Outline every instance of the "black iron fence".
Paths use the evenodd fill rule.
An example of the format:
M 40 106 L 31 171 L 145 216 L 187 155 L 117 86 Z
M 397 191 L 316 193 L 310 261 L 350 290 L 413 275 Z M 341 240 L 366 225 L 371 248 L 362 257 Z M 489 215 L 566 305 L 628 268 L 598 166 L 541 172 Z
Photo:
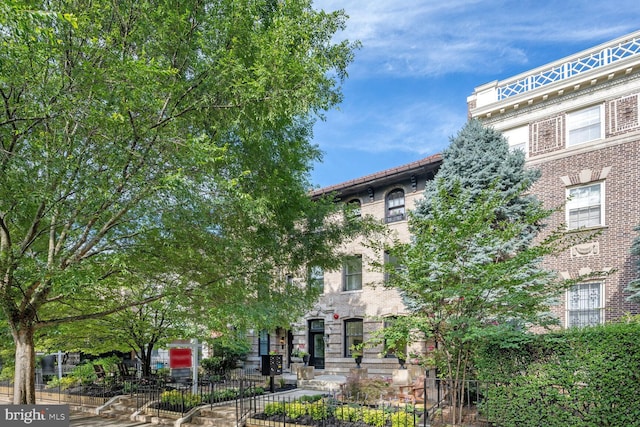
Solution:
M 135 400 L 136 409 L 140 410 L 145 406 L 145 414 L 154 415 L 159 417 L 172 416 L 178 414 L 183 415 L 194 408 L 205 405 L 213 406 L 221 403 L 232 404 L 264 393 L 264 388 L 259 385 L 263 382 L 244 379 L 230 379 L 217 382 L 202 382 L 195 387 L 190 383 L 138 384 L 132 383 L 130 389 L 130 399 Z
M 103 405 L 112 398 L 122 393 L 122 389 L 113 385 L 101 384 L 81 384 L 66 388 L 58 386 L 56 387 L 46 387 L 41 386 L 36 389 L 36 401 L 43 401 L 80 406 L 99 406 Z M 7 397 L 10 401 L 13 396 L 13 385 L 9 380 L 0 382 L 0 394 Z
M 377 404 L 373 405 L 342 401 L 338 396 L 325 395 L 287 396 L 268 394 L 261 396 L 257 396 L 252 399 L 252 412 L 237 420 L 239 425 L 243 424 L 249 427 L 300 425 L 308 424 L 316 426 L 334 426 L 355 427 L 365 425 L 377 427 L 411 427 L 428 426 L 429 422 L 424 407 L 389 401 L 381 401 Z
M 426 377 L 424 381 L 425 406 L 431 420 L 439 420 L 446 423 L 453 416 L 452 412 L 458 415 L 463 422 L 463 425 L 468 424 L 479 425 L 486 424 L 491 417 L 491 404 L 486 398 L 489 384 L 475 380 L 454 381 L 443 379 Z
M 205 405 L 212 407 L 219 404 L 235 405 L 237 422 L 242 424 L 249 420 L 256 426 L 299 424 L 314 420 L 316 425 L 337 425 L 332 423 L 358 422 L 374 426 L 411 427 L 426 426 L 435 421 L 445 423 L 452 418 L 452 410 L 459 414 L 463 425 L 482 425 L 497 417 L 492 413 L 491 402 L 487 400 L 489 384 L 471 380 L 456 383 L 438 378 L 423 378 L 421 399 L 393 392 L 374 396 L 350 395 L 346 392 L 323 396 L 321 391 L 313 397 L 271 394 L 266 393 L 266 379 L 259 374 L 239 372 L 228 379 L 215 382 L 203 381 L 194 389 L 190 381 L 176 382 L 170 378 L 139 379 L 106 383 L 76 385 L 65 389 L 60 387 L 39 387 L 36 393 L 36 400 L 83 406 L 102 406 L 115 396 L 127 395 L 137 410 L 145 409 L 145 413 L 164 418 L 188 413 L 192 408 Z M 0 382 L 0 395 L 5 395 L 9 401 L 13 395 L 13 386 L 9 381 Z

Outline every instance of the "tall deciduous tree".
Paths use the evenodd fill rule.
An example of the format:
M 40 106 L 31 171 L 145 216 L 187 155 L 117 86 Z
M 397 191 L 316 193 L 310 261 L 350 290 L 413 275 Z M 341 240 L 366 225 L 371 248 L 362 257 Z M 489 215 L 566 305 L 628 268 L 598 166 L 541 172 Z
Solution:
M 551 212 L 526 193 L 538 173 L 524 170 L 523 153 L 509 151 L 507 143 L 498 132 L 482 127 L 478 122 L 469 122 L 445 152 L 443 164 L 433 183 L 426 188 L 424 200 L 410 216 L 408 225 L 413 240 L 407 244 L 396 243 L 387 249 L 402 268 L 393 267 L 388 285 L 399 290 L 404 297 L 410 314 L 400 324 L 404 330 L 412 330 L 419 338 L 433 340 L 438 345 L 434 355 L 442 369 L 441 373 L 450 382 L 453 400 L 452 423 L 460 422 L 462 398 L 466 376 L 470 368 L 473 350 L 480 338 L 505 324 L 522 326 L 547 325 L 556 321 L 549 313 L 549 305 L 568 284 L 560 280 L 557 275 L 540 267 L 543 257 L 554 253 L 568 243 L 561 232 L 548 232 L 546 237 L 533 238 Z
M 325 217 L 334 209 L 329 201 L 311 202 L 307 196 L 309 165 L 321 155 L 309 142 L 312 119 L 341 100 L 340 86 L 355 46 L 347 41 L 333 42 L 334 34 L 345 25 L 345 15 L 312 10 L 311 1 L 237 0 L 137 1 L 76 0 L 32 1 L 14 0 L 0 4 L 0 306 L 14 339 L 16 360 L 14 403 L 34 403 L 34 332 L 70 321 L 94 318 L 163 298 L 191 298 L 191 309 L 216 323 L 247 322 L 262 318 L 273 322 L 295 314 L 313 293 L 278 279 L 274 272 L 296 271 L 312 257 L 329 267 L 335 260 L 332 248 L 345 232 L 338 223 L 325 224 Z M 155 283 L 159 292 L 139 299 L 121 289 Z

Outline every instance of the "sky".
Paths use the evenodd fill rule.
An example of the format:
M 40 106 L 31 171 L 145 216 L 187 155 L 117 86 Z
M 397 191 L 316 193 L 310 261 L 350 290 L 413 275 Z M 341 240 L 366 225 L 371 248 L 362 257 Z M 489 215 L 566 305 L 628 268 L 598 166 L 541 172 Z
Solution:
M 348 69 L 349 77 L 342 83 L 343 101 L 337 108 L 326 113 L 326 120 L 315 123 L 313 141 L 323 151 L 323 161 L 315 164 L 310 178 L 314 188 L 325 187 L 409 163 L 440 152 L 445 149 L 467 120 L 467 99 L 477 86 L 496 80 L 502 80 L 625 35 L 640 29 L 640 0 L 531 0 L 511 1 L 489 0 L 313 0 L 314 8 L 329 11 L 343 9 L 349 17 L 346 30 L 336 35 L 336 40 L 359 40 L 361 45 Z

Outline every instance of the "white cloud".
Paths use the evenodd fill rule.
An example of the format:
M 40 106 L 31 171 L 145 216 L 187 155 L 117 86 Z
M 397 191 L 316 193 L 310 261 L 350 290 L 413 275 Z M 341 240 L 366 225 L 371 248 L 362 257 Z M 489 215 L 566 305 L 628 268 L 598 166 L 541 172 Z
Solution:
M 482 67 L 498 71 L 501 64 L 526 64 L 528 60 L 524 46 L 533 43 L 586 42 L 606 40 L 637 29 L 640 4 L 635 0 L 626 0 L 606 3 L 587 0 L 562 1 L 550 0 L 536 2 L 452 0 L 442 2 L 430 0 L 372 0 L 365 2 L 358 0 L 319 0 L 314 2 L 314 7 L 328 10 L 343 9 L 350 16 L 343 37 L 360 40 L 363 45 L 352 68 L 352 75 L 382 74 L 387 75 L 412 75 L 425 76 L 472 70 Z
M 450 138 L 463 126 L 465 120 L 464 107 L 456 109 L 448 109 L 441 105 L 437 105 L 423 101 L 408 104 L 403 107 L 396 107 L 382 111 L 375 109 L 360 110 L 358 115 L 353 114 L 331 113 L 328 122 L 317 125 L 314 140 L 326 150 L 330 150 L 334 147 L 372 153 L 399 152 L 413 153 L 426 156 L 439 152 L 447 146 Z

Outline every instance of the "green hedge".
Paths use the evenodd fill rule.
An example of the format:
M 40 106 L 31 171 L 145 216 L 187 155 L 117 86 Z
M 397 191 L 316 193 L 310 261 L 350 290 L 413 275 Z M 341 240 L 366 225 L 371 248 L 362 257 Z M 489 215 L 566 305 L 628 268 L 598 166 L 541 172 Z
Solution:
M 476 363 L 479 379 L 488 384 L 485 391 L 483 411 L 490 420 L 500 426 L 507 427 L 547 426 L 572 427 L 636 426 L 640 424 L 640 323 L 629 322 L 586 328 L 575 328 L 561 332 L 539 335 L 512 332 L 502 336 L 497 336 L 480 349 Z

